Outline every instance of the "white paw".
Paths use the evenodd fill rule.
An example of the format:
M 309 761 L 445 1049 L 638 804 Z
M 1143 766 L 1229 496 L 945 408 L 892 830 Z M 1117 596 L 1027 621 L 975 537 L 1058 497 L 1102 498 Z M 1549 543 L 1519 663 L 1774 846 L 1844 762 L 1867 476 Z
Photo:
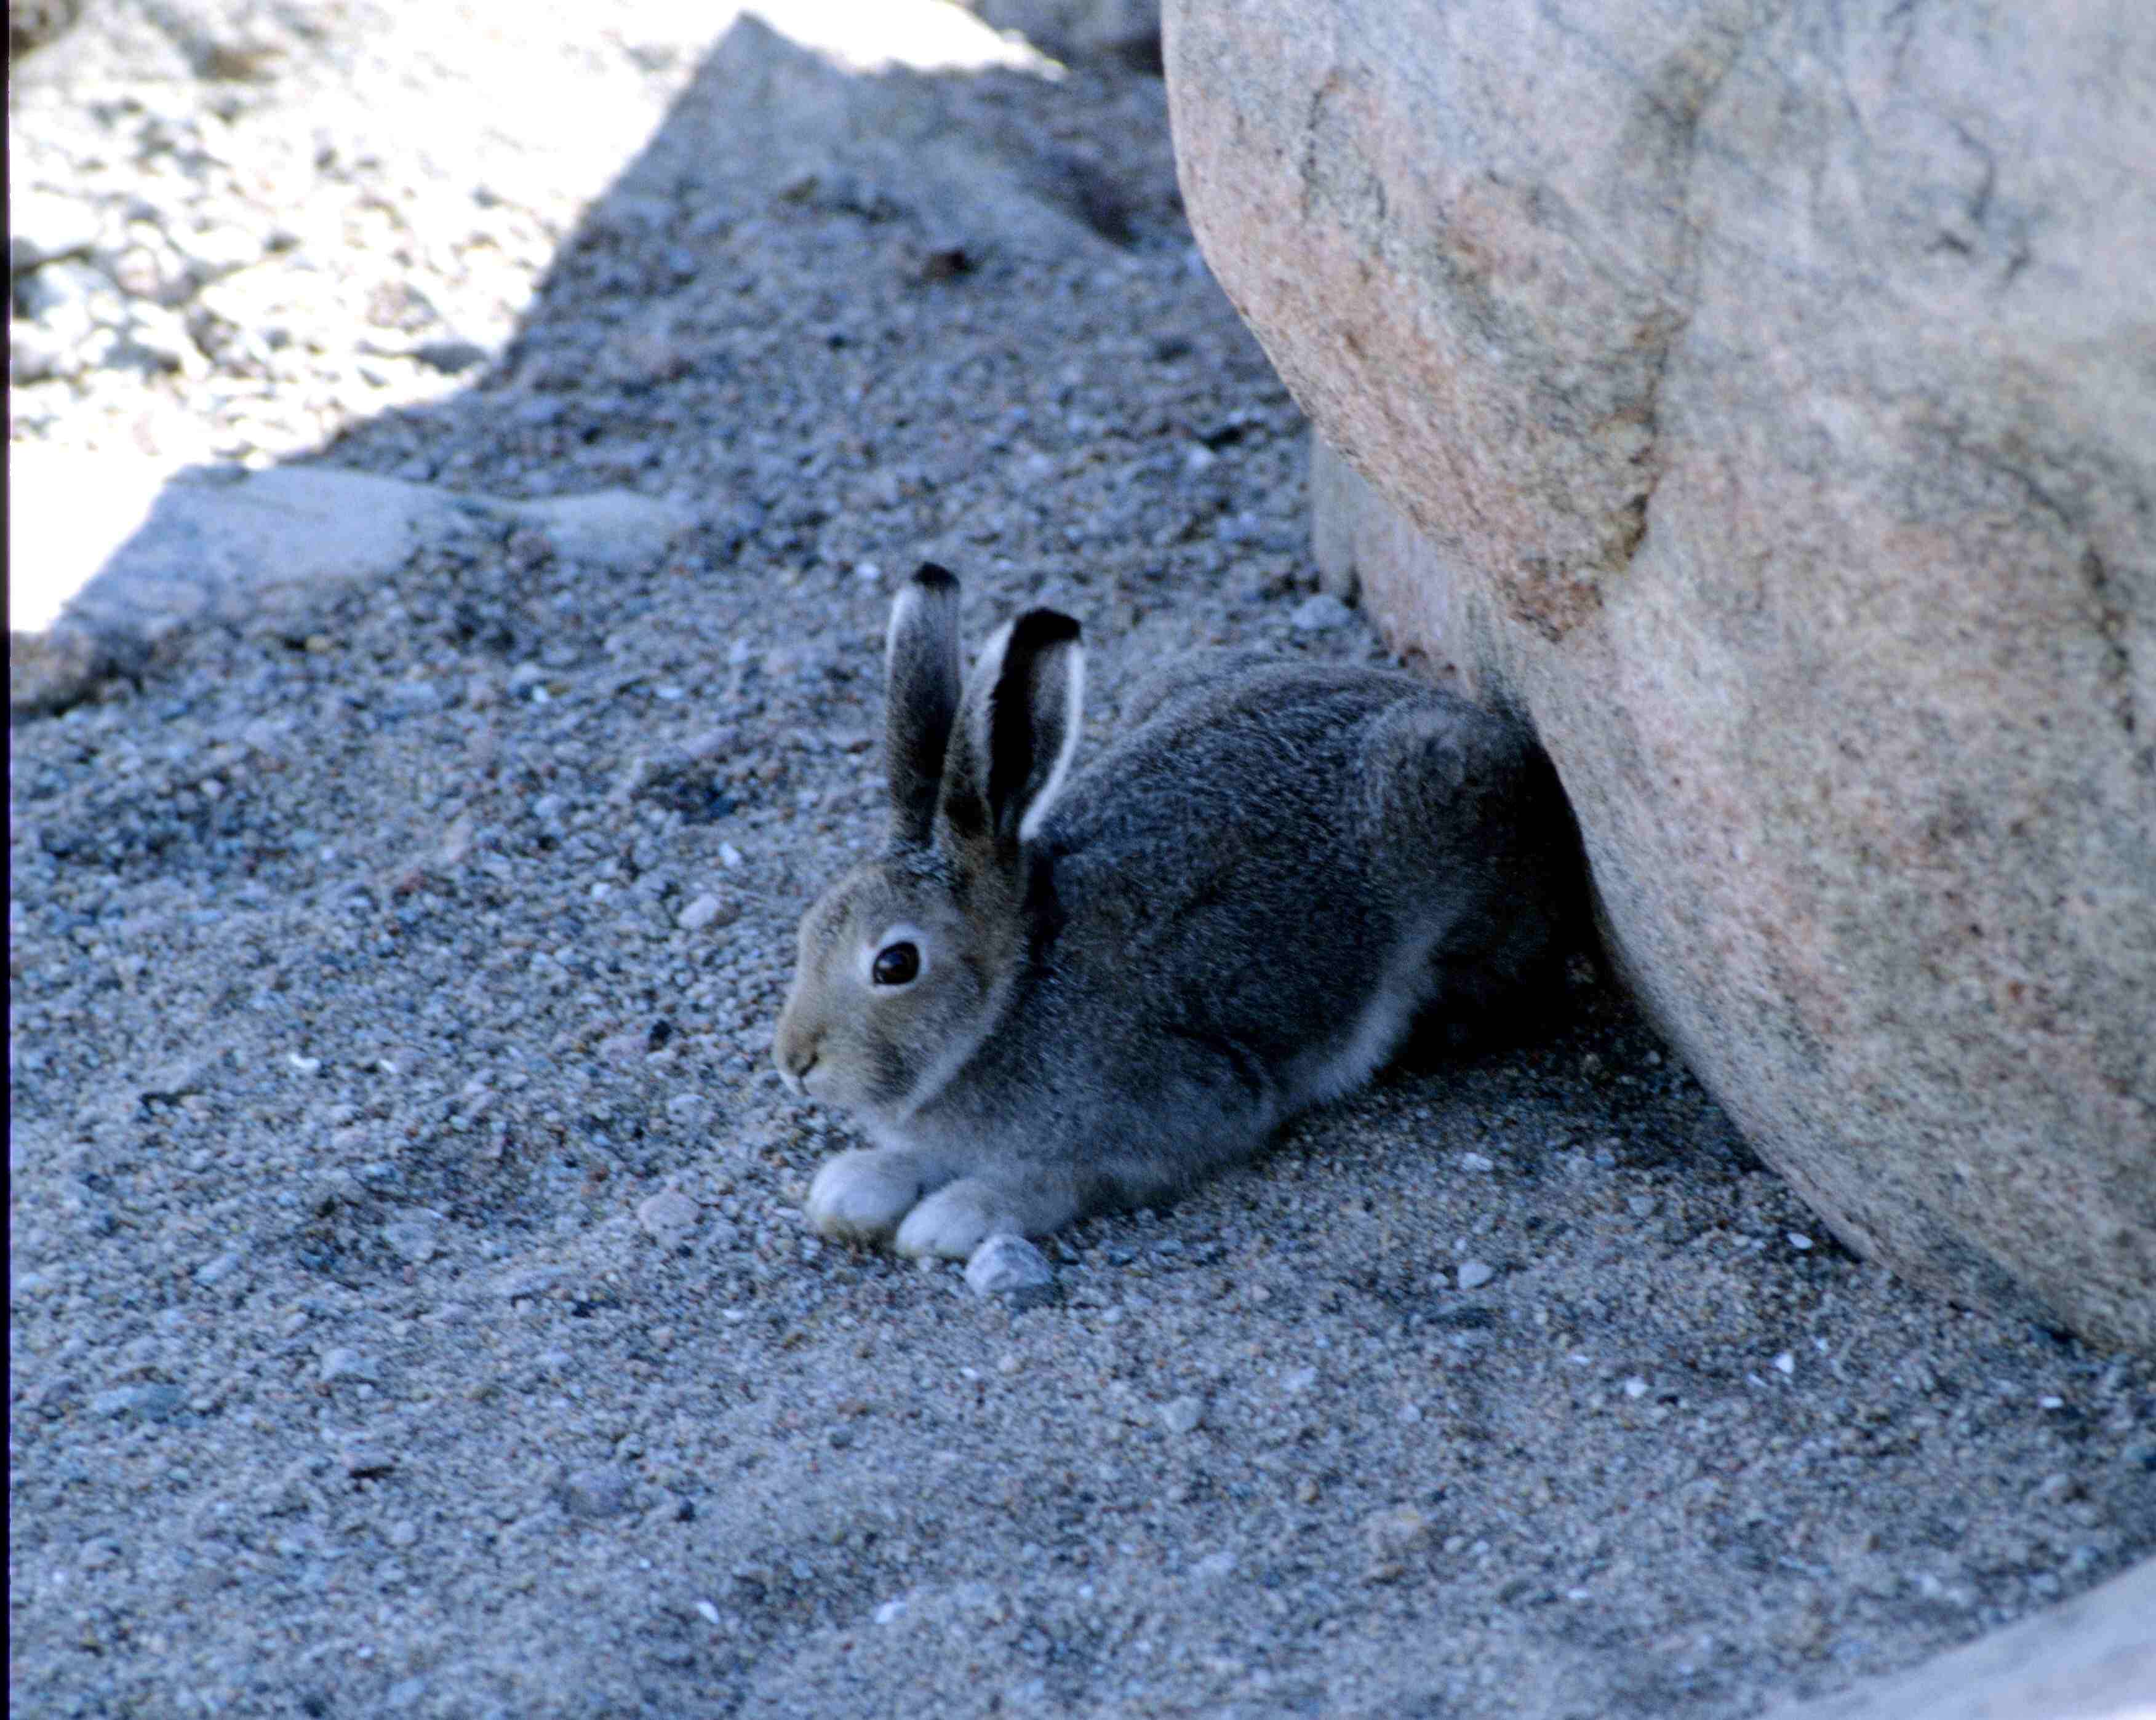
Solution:
M 1009 1192 L 983 1179 L 965 1178 L 949 1184 L 917 1202 L 899 1226 L 894 1246 L 900 1254 L 915 1257 L 932 1256 L 960 1260 L 968 1259 L 985 1237 L 998 1231 L 1024 1235 L 1026 1226 Z
M 826 1162 L 817 1173 L 803 1206 L 808 1217 L 818 1233 L 835 1240 L 871 1242 L 885 1241 L 921 1200 L 925 1184 L 921 1167 L 911 1154 L 888 1149 L 870 1149 L 849 1151 Z

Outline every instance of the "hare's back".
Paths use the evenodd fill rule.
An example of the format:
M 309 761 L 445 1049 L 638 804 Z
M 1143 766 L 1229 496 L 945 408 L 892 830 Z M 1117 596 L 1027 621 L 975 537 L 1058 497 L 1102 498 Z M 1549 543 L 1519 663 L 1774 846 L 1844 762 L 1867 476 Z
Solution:
M 1357 769 L 1373 725 L 1400 701 L 1430 695 L 1404 675 L 1287 665 L 1180 687 L 1074 781 L 1042 832 L 1041 921 L 1052 968 L 1131 1021 L 1152 1021 L 1183 1031 L 1218 1031 L 1258 1049 L 1289 1054 L 1306 1038 L 1309 1021 L 1352 1010 L 1398 945 L 1402 905 L 1374 868 Z

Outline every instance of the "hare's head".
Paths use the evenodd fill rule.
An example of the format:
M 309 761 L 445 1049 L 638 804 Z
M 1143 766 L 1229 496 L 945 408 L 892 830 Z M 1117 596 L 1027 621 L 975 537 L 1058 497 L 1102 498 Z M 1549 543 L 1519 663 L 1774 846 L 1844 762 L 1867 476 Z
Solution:
M 1065 779 L 1081 725 L 1084 677 L 1079 623 L 1056 611 L 1032 609 L 1004 627 L 985 644 L 970 676 L 962 676 L 957 580 L 932 564 L 916 574 L 895 601 L 887 642 L 886 760 L 890 826 L 883 851 L 844 877 L 805 915 L 799 931 L 797 972 L 773 1041 L 774 1062 L 790 1087 L 876 1119 L 898 1120 L 940 1088 L 994 1026 L 1032 939 L 1028 911 L 1029 849 Z

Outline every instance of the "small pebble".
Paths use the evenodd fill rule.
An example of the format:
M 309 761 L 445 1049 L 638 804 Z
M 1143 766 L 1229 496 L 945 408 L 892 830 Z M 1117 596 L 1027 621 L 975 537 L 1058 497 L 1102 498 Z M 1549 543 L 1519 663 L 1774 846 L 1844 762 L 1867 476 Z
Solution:
M 1495 1276 L 1495 1268 L 1479 1260 L 1469 1260 L 1461 1262 L 1455 1272 L 1458 1286 L 1462 1291 L 1471 1291 L 1487 1284 Z
M 556 1485 L 555 1492 L 558 1502 L 571 1516 L 588 1520 L 598 1520 L 625 1513 L 633 1501 L 630 1477 L 622 1470 L 610 1466 L 576 1470 L 567 1474 Z
M 707 892 L 698 896 L 680 912 L 676 923 L 683 930 L 701 931 L 717 921 L 726 905 L 723 898 L 714 893 Z
M 395 1221 L 383 1226 L 382 1236 L 390 1251 L 408 1263 L 419 1266 L 431 1260 L 439 1251 L 436 1227 L 429 1220 L 415 1217 Z
M 147 1384 L 123 1386 L 100 1393 L 92 1397 L 90 1407 L 94 1416 L 113 1418 L 126 1418 L 162 1421 L 178 1410 L 186 1399 L 182 1388 L 171 1384 Z
M 1427 1542 L 1432 1528 L 1429 1518 L 1414 1507 L 1402 1507 L 1373 1514 L 1363 1524 L 1363 1533 L 1373 1553 L 1382 1558 L 1394 1558 Z
M 425 341 L 413 348 L 411 356 L 415 361 L 442 374 L 457 374 L 484 364 L 490 356 L 486 348 L 471 341 L 454 338 Z
M 637 1209 L 639 1222 L 648 1234 L 664 1245 L 671 1246 L 685 1239 L 696 1227 L 701 1217 L 701 1208 L 696 1200 L 675 1189 L 666 1189 L 641 1201 Z
M 358 1350 L 347 1347 L 334 1347 L 321 1353 L 319 1365 L 319 1377 L 325 1384 L 348 1380 L 356 1383 L 378 1383 L 378 1375 L 372 1364 Z
M 1186 1436 L 1197 1429 L 1204 1420 L 1205 1406 L 1199 1397 L 1183 1395 L 1159 1405 L 1158 1412 L 1161 1421 L 1169 1433 L 1178 1436 Z
M 1055 1272 L 1048 1260 L 1034 1245 L 1023 1236 L 1005 1233 L 988 1236 L 976 1248 L 965 1269 L 966 1282 L 974 1293 L 983 1298 L 1003 1298 L 1019 1308 L 1037 1306 L 1054 1300 L 1058 1292 Z

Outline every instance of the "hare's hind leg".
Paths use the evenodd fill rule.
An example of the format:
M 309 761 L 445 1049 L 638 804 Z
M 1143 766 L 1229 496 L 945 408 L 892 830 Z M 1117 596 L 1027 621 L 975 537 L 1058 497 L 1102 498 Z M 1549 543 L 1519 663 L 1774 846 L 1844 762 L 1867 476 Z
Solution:
M 1435 693 L 1394 705 L 1373 723 L 1360 762 L 1358 796 L 1368 840 L 1389 890 L 1429 941 L 1438 1001 L 1475 1013 L 1543 980 L 1578 933 L 1584 888 L 1584 861 L 1555 772 L 1524 726 L 1508 717 Z

